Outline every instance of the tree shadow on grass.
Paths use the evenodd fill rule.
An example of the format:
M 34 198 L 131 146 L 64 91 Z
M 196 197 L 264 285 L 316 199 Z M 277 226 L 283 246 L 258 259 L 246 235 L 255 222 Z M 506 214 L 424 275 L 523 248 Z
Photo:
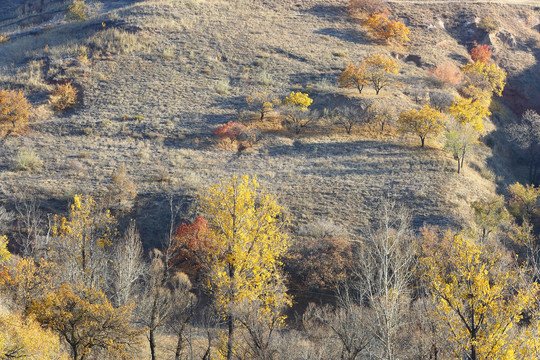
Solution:
M 347 7 L 343 5 L 336 5 L 318 4 L 308 9 L 301 10 L 300 11 L 308 14 L 331 21 L 340 22 L 348 19 Z
M 346 29 L 328 28 L 324 28 L 313 31 L 316 34 L 318 34 L 336 38 L 342 41 L 351 43 L 355 44 L 359 44 L 366 45 L 371 43 L 368 35 L 363 31 L 351 28 Z

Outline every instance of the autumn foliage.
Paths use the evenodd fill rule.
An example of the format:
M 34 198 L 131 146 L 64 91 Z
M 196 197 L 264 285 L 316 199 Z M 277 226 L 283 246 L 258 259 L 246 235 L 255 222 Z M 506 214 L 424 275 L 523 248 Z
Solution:
M 421 140 L 421 147 L 424 147 L 425 140 L 427 136 L 440 134 L 444 130 L 445 122 L 444 116 L 438 111 L 426 105 L 422 109 L 418 110 L 415 109 L 402 112 L 399 117 L 398 122 L 400 126 L 400 130 L 403 132 L 411 132 L 419 136 Z
M 218 136 L 222 139 L 229 139 L 233 142 L 243 135 L 245 135 L 247 131 L 247 127 L 239 122 L 231 121 L 221 125 L 212 132 Z
M 70 82 L 63 84 L 58 84 L 49 97 L 49 101 L 54 110 L 59 112 L 67 110 L 73 108 L 77 103 L 77 91 Z
M 474 63 L 465 66 L 461 69 L 468 77 L 469 82 L 474 86 L 493 93 L 498 96 L 501 96 L 506 84 L 507 72 L 498 67 L 495 63 L 488 64 L 478 61 Z
M 260 113 L 260 121 L 264 120 L 264 118 L 268 113 L 274 109 L 274 107 L 278 101 L 269 93 L 265 91 L 258 91 L 251 94 L 246 97 L 246 101 L 249 106 Z
M 460 69 L 456 66 L 450 63 L 442 63 L 434 67 L 427 71 L 433 78 L 441 83 L 446 86 L 459 86 L 463 81 L 463 75 Z
M 203 217 L 199 216 L 191 223 L 182 223 L 178 228 L 174 237 L 173 245 L 171 251 L 174 255 L 172 261 L 173 264 L 193 279 L 201 280 L 203 271 L 206 271 L 209 265 L 207 261 L 212 253 L 216 250 L 211 239 L 207 220 Z
M 471 50 L 471 58 L 476 62 L 478 61 L 482 63 L 487 64 L 489 61 L 493 52 L 492 51 L 489 45 L 485 44 L 483 45 L 479 45 L 475 47 Z
M 410 29 L 405 26 L 402 22 L 389 19 L 385 14 L 374 14 L 362 22 L 363 25 L 369 28 L 372 34 L 377 38 L 384 41 L 400 44 L 410 41 L 408 36 L 410 33 Z
M 377 95 L 378 95 L 381 89 L 385 87 L 390 83 L 392 79 L 391 75 L 395 75 L 399 73 L 400 67 L 397 62 L 381 54 L 376 53 L 369 56 L 363 60 L 367 69 L 368 77 L 375 90 Z
M 346 67 L 341 74 L 338 79 L 338 87 L 343 88 L 349 88 L 356 87 L 361 95 L 364 86 L 369 83 L 369 78 L 366 69 L 365 65 L 363 63 L 359 66 L 357 66 L 352 63 L 347 63 Z
M 2 90 L 0 93 L 0 125 L 9 124 L 14 128 L 15 128 L 24 124 L 29 120 L 31 104 L 30 104 L 21 91 L 7 90 Z

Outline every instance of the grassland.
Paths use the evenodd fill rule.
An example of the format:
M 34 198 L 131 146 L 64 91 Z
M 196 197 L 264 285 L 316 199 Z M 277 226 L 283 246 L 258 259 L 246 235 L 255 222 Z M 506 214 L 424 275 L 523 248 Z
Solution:
M 198 190 L 232 174 L 257 174 L 262 183 L 278 196 L 293 220 L 292 233 L 309 236 L 311 229 L 322 226 L 355 237 L 370 220 L 373 204 L 384 195 L 398 199 L 413 210 L 415 225 L 432 224 L 451 227 L 470 220 L 470 202 L 516 179 L 505 155 L 504 136 L 496 132 L 503 122 L 513 119 L 517 111 L 511 95 L 501 101 L 485 136 L 493 142 L 478 147 L 463 175 L 456 174 L 454 161 L 435 138 L 425 150 L 418 148 L 418 139 L 397 134 L 394 129 L 380 135 L 375 128 L 361 128 L 348 137 L 343 130 L 322 122 L 297 136 L 272 123 L 265 124 L 262 139 L 253 148 L 239 154 L 218 141 L 211 132 L 217 125 L 235 119 L 245 110 L 245 95 L 260 88 L 284 97 L 292 90 L 308 91 L 318 109 L 356 103 L 360 97 L 356 91 L 337 89 L 336 78 L 347 61 L 357 62 L 363 57 L 377 51 L 399 59 L 402 68 L 394 84 L 377 95 L 369 88 L 362 97 L 395 105 L 396 112 L 413 107 L 416 94 L 445 91 L 425 73 L 430 66 L 443 62 L 465 64 L 469 59 L 468 48 L 477 35 L 472 25 L 480 14 L 493 16 L 518 40 L 514 49 L 493 37 L 496 60 L 510 72 L 509 86 L 515 90 L 514 98 L 528 91 L 524 106 L 534 106 L 535 77 L 538 43 L 540 35 L 534 28 L 540 23 L 538 9 L 525 5 L 468 4 L 441 2 L 392 2 L 392 11 L 412 29 L 411 44 L 405 48 L 395 48 L 375 43 L 359 25 L 346 16 L 346 1 L 251 1 L 169 0 L 165 1 L 113 2 L 87 21 L 67 24 L 58 14 L 39 28 L 21 28 L 11 22 L 0 29 L 12 39 L 0 47 L 0 87 L 22 89 L 35 105 L 33 122 L 24 136 L 3 138 L 0 159 L 0 199 L 8 203 L 23 197 L 38 197 L 49 211 L 61 211 L 75 192 L 106 196 L 113 171 L 123 165 L 139 191 L 134 201 L 117 209 L 119 216 L 137 218 L 146 244 L 156 244 L 167 230 L 168 194 L 176 194 L 184 206 L 183 219 L 187 219 L 197 211 L 193 201 Z M 65 114 L 54 114 L 48 109 L 47 96 L 56 81 L 72 80 L 80 90 L 80 106 Z M 39 170 L 20 172 L 12 164 L 22 148 L 34 150 L 44 162 Z M 416 54 L 418 62 L 405 61 Z M 80 60 L 86 52 L 90 61 Z

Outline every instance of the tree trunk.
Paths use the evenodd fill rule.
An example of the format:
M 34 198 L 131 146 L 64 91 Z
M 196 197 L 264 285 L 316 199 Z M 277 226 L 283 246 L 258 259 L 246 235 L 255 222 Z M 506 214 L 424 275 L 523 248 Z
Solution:
M 425 147 L 424 146 L 425 141 L 425 137 L 420 137 L 421 139 L 421 148 Z
M 73 357 L 74 360 L 79 360 L 78 356 L 77 345 L 75 344 L 70 344 L 72 349 Z
M 157 299 L 154 299 L 151 315 L 150 323 L 149 336 L 149 342 L 151 354 L 151 358 L 152 360 L 156 360 L 155 347 L 156 347 L 155 340 L 155 331 L 157 316 L 156 311 L 157 303 Z
M 180 360 L 180 356 L 183 348 L 183 341 L 182 337 L 183 329 L 179 335 L 178 333 L 178 338 L 176 347 L 175 356 L 175 360 Z
M 357 87 L 360 94 L 361 94 L 363 89 L 363 85 L 358 85 Z
M 261 111 L 261 115 L 260 120 L 261 122 L 264 118 L 265 112 L 263 111 Z
M 458 165 L 457 169 L 457 173 L 460 174 L 461 168 L 461 164 L 459 156 L 457 159 L 457 165 Z
M 384 128 L 385 122 L 381 122 L 381 132 L 384 132 Z
M 234 332 L 234 323 L 233 319 L 231 315 L 229 315 L 227 320 L 228 324 L 228 331 L 227 352 L 227 360 L 231 360 L 232 358 L 233 352 Z

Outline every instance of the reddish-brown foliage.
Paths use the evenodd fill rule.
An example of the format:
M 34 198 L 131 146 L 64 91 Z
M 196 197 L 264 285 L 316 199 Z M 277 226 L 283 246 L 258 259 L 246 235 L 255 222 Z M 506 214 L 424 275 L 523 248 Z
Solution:
M 351 273 L 353 265 L 353 252 L 350 242 L 345 240 L 331 237 L 324 237 L 297 245 L 293 248 L 289 257 L 285 263 L 286 267 L 291 274 L 295 283 L 294 285 L 299 287 L 299 291 L 319 290 L 329 291 L 337 284 L 345 280 Z
M 236 140 L 243 135 L 247 134 L 247 127 L 239 122 L 231 121 L 229 123 L 223 124 L 217 129 L 212 132 L 222 139 L 229 139 L 232 141 Z
M 456 66 L 450 63 L 442 63 L 428 70 L 428 73 L 437 80 L 443 84 L 447 86 L 459 86 L 463 81 L 463 75 L 460 69 Z
M 171 262 L 191 278 L 196 280 L 200 278 L 201 274 L 201 269 L 205 266 L 208 255 L 214 251 L 210 240 L 208 224 L 205 218 L 198 216 L 192 224 L 183 223 L 179 226 L 173 240 L 173 245 L 170 250 L 174 255 Z
M 492 51 L 489 45 L 483 44 L 485 45 L 479 45 L 475 47 L 471 50 L 471 58 L 476 62 L 483 62 L 481 63 L 487 64 L 490 59 L 493 52 Z

